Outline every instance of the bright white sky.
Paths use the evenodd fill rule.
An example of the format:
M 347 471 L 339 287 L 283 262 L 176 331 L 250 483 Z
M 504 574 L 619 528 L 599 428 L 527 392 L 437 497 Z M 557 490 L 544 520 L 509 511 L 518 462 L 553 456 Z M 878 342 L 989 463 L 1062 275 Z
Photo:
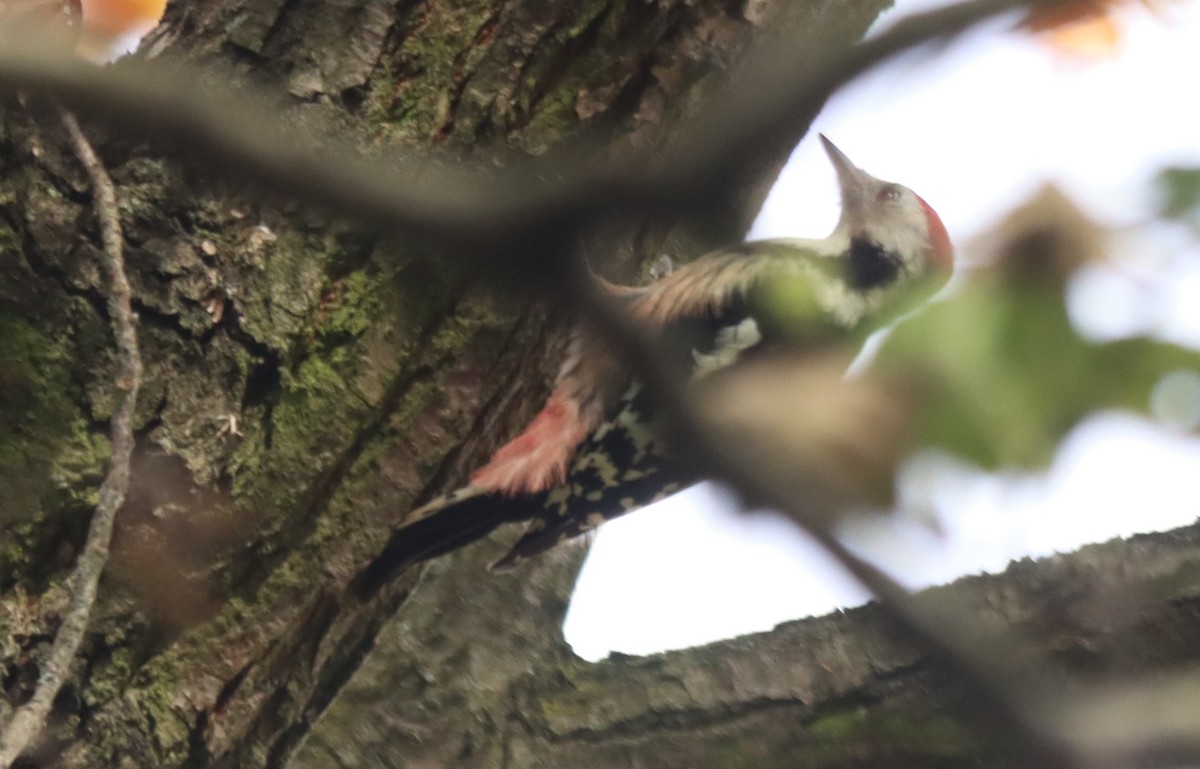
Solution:
M 1125 22 L 1121 56 L 1110 61 L 1080 63 L 1020 36 L 983 31 L 961 39 L 940 57 L 907 60 L 864 79 L 837 95 L 814 125 L 868 172 L 914 188 L 939 211 L 956 241 L 965 243 L 1048 180 L 1054 180 L 1096 217 L 1115 226 L 1134 226 L 1151 216 L 1150 178 L 1171 162 L 1200 167 L 1200 104 L 1191 81 L 1200 69 L 1200 6 L 1194 2 L 1170 8 L 1162 21 L 1135 7 Z M 1129 416 L 1109 413 L 1087 422 L 1068 438 L 1046 475 L 998 478 L 944 460 L 919 463 L 910 474 L 924 514 L 855 524 L 845 537 L 912 586 L 938 584 L 972 572 L 1002 570 L 1012 558 L 1076 549 L 1082 543 L 1192 523 L 1200 512 L 1195 489 L 1200 473 L 1200 442 Z M 866 596 L 837 572 L 822 552 L 784 521 L 767 516 L 736 517 L 715 487 L 704 485 L 602 527 L 584 567 L 564 626 L 567 639 L 582 657 L 598 660 L 613 650 L 635 654 L 694 645 L 861 603 Z M 1125 274 L 1095 273 L 1075 286 L 1071 306 L 1088 332 L 1107 336 L 1139 327 L 1200 346 L 1200 249 L 1177 232 L 1162 228 L 1125 249 L 1139 254 Z M 838 215 L 834 174 L 814 141 L 806 140 L 795 152 L 752 230 L 751 237 L 820 236 L 831 230 Z M 947 3 L 926 0 L 898 0 L 881 27 L 904 14 Z M 1146 279 L 1167 270 L 1171 278 Z

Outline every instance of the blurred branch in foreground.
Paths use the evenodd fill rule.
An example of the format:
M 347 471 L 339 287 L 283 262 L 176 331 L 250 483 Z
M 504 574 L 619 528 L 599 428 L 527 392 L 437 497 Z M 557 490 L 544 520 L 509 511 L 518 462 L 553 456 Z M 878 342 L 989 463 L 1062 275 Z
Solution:
M 185 150 L 190 160 L 213 172 L 244 180 L 290 198 L 299 197 L 382 229 L 436 237 L 457 247 L 457 256 L 477 267 L 494 268 L 496 252 L 509 255 L 506 271 L 521 265 L 527 273 L 558 266 L 552 254 L 514 256 L 542 229 L 580 228 L 614 215 L 698 214 L 728 205 L 729 180 L 767 149 L 792 147 L 829 94 L 855 77 L 907 50 L 950 38 L 996 15 L 1032 5 L 1052 5 L 1063 0 L 975 0 L 908 18 L 880 36 L 846 49 L 830 46 L 799 72 L 792 65 L 796 55 L 784 42 L 769 47 L 745 68 L 736 84 L 715 100 L 674 143 L 674 150 L 650 168 L 602 170 L 585 157 L 548 169 L 541 165 L 511 170 L 492 178 L 448 174 L 405 159 L 364 162 L 353 148 L 335 146 L 324 136 L 318 153 L 304 136 L 280 130 L 277 115 L 262 108 L 260 101 L 203 92 L 198 75 L 156 63 L 127 60 L 103 69 L 85 65 L 40 42 L 8 38 L 0 46 L 0 87 L 50 94 L 117 129 Z

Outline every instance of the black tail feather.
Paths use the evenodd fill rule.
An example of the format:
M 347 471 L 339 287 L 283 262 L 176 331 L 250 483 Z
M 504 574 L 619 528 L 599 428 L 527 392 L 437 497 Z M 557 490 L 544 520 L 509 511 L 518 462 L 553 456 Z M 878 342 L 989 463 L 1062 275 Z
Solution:
M 503 523 L 524 520 L 540 507 L 540 499 L 516 499 L 498 494 L 485 494 L 468 498 L 448 506 L 395 531 L 382 552 L 358 574 L 350 584 L 351 593 L 364 600 L 372 598 L 383 585 L 413 565 L 453 551 L 485 537 Z

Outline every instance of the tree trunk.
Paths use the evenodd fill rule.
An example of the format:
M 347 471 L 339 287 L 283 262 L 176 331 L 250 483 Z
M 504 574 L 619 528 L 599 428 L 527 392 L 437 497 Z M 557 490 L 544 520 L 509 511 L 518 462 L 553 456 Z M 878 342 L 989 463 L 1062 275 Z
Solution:
M 583 549 L 562 547 L 527 573 L 479 583 L 479 569 L 500 551 L 496 543 L 482 543 L 435 564 L 428 580 L 380 635 L 379 644 L 294 760 L 294 767 L 577 767 L 581 769 L 727 767 L 842 769 L 846 767 L 1028 767 L 1030 762 L 1013 733 L 997 726 L 954 672 L 929 654 L 913 648 L 874 604 L 707 646 L 644 657 L 614 656 L 593 665 L 573 656 L 558 631 Z M 921 595 L 929 605 L 967 607 L 962 621 L 1002 633 L 1015 630 L 1029 643 L 1026 660 L 1041 686 L 1053 692 L 1087 692 L 1086 686 L 1195 678 L 1194 665 L 1200 658 L 1200 529 L 1200 524 L 1179 530 L 1090 546 L 1070 555 L 1014 564 L 1002 575 L 967 578 Z M 1127 707 L 1109 732 L 1138 728 L 1141 718 L 1159 718 L 1158 712 Z
M 423 576 L 421 606 L 408 604 L 420 572 L 406 574 L 367 606 L 345 598 L 344 587 L 415 501 L 454 486 L 538 405 L 555 365 L 562 327 L 542 311 L 485 290 L 439 254 L 438 244 L 381 237 L 292 201 L 275 201 L 204 176 L 202 170 L 94 125 L 88 128 L 118 188 L 146 371 L 138 411 L 138 443 L 129 498 L 118 519 L 112 556 L 83 650 L 42 743 L 27 755 L 29 766 L 281 766 L 375 641 L 383 624 L 398 608 L 435 631 L 454 634 L 460 602 L 521 584 L 523 600 L 536 600 L 543 582 L 526 576 L 495 583 L 478 568 L 463 576 L 441 563 Z M 416 153 L 485 164 L 550 152 L 567 138 L 587 138 L 615 158 L 651 157 L 766 31 L 792 36 L 799 50 L 818 41 L 853 41 L 885 4 L 882 0 L 593 2 L 589 3 L 500 2 L 446 3 L 210 0 L 172 5 L 151 49 L 208 68 L 213 84 L 262 83 L 286 96 L 289 121 L 331 123 L 372 151 Z M 81 545 L 109 452 L 107 430 L 116 399 L 97 232 L 87 182 L 48 106 L 32 97 L 0 101 L 0 489 L 0 657 L 5 711 L 28 697 L 65 602 L 64 579 Z M 748 171 L 740 205 L 719 222 L 634 222 L 604 269 L 629 278 L 639 263 L 663 250 L 684 258 L 741 233 L 788 148 L 779 147 L 770 166 Z M 547 650 L 567 664 L 553 627 L 529 628 Z M 547 587 L 560 603 L 570 576 L 563 571 Z

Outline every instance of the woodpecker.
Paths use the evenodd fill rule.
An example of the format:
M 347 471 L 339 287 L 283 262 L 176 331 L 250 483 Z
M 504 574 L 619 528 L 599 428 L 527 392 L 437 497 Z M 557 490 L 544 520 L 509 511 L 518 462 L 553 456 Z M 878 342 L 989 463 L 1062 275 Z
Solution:
M 499 449 L 488 463 L 473 474 L 467 486 L 417 508 L 402 522 L 381 554 L 356 578 L 353 590 L 367 598 L 391 577 L 411 565 L 451 551 L 483 537 L 505 522 L 528 521 L 526 532 L 491 568 L 502 571 L 600 524 L 669 495 L 698 480 L 673 463 L 653 432 L 654 403 L 604 341 L 582 326 L 576 330 L 547 404 L 521 433 Z M 953 250 L 946 230 L 936 212 L 909 188 L 874 178 L 855 166 L 831 141 L 819 137 L 836 172 L 842 203 L 841 217 L 832 234 L 824 239 L 777 239 L 747 243 L 710 253 L 641 288 L 601 284 L 633 318 L 662 333 L 665 345 L 699 377 L 732 363 L 741 355 L 771 343 L 775 335 L 752 299 L 759 290 L 781 276 L 803 280 L 825 322 L 843 328 L 857 326 L 882 307 L 895 288 L 930 275 L 943 282 L 953 267 Z

